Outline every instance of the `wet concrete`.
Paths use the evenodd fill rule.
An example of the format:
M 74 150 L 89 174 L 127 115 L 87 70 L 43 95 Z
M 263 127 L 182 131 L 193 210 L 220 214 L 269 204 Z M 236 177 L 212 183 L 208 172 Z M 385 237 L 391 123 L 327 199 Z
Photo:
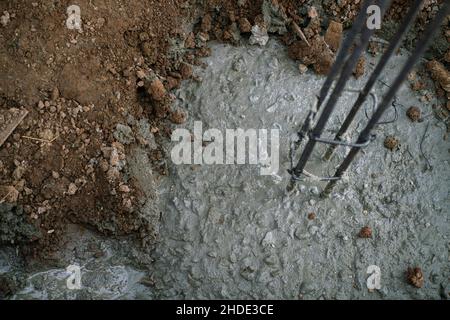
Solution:
M 405 85 L 398 95 L 399 120 L 376 130 L 378 137 L 357 160 L 351 171 L 329 199 L 321 200 L 316 194 L 324 187 L 316 183 L 300 184 L 297 193 L 287 197 L 285 190 L 289 177 L 286 170 L 289 166 L 289 141 L 301 124 L 324 79 L 310 73 L 299 75 L 297 64 L 288 59 L 284 48 L 272 40 L 266 48 L 216 45 L 205 71 L 196 70 L 203 79 L 201 86 L 192 82 L 177 93 L 180 105 L 189 111 L 190 118 L 185 127 L 192 131 L 194 121 L 202 121 L 205 128 L 281 129 L 281 168 L 278 174 L 281 178 L 260 176 L 258 166 L 171 166 L 172 182 L 163 196 L 167 202 L 161 229 L 161 240 L 155 255 L 155 279 L 162 279 L 157 285 L 157 296 L 163 298 L 263 298 L 288 299 L 309 298 L 313 299 L 356 298 L 440 298 L 441 287 L 448 288 L 450 272 L 449 263 L 449 180 L 450 176 L 448 142 L 444 141 L 445 127 L 430 115 L 420 124 L 411 123 L 405 116 L 406 108 L 413 105 L 420 106 L 425 115 L 432 113 L 431 104 L 420 103 L 416 94 Z M 345 154 L 346 148 L 341 148 L 329 165 L 321 160 L 324 150 L 323 146 L 317 149 L 307 170 L 320 175 L 329 175 Z M 418 291 L 406 283 L 404 273 L 407 267 L 420 265 L 426 274 L 426 286 Z M 333 136 L 355 96 L 349 92 L 342 99 L 325 135 Z M 370 294 L 366 288 L 367 268 L 374 264 L 381 268 L 382 290 Z M 399 55 L 391 61 L 381 80 L 390 84 L 407 56 Z M 400 149 L 392 153 L 383 147 L 384 137 L 394 135 L 401 140 Z M 427 125 L 429 126 L 423 148 L 434 169 L 426 171 L 426 161 L 419 150 L 419 145 Z M 359 239 L 356 234 L 366 224 L 374 230 L 374 239 Z M 366 119 L 363 112 L 347 138 L 354 140 Z M 351 80 L 350 87 L 361 88 L 361 81 Z M 379 97 L 386 88 L 380 83 L 376 89 Z M 313 222 L 306 219 L 311 211 L 318 217 Z M 385 117 L 392 118 L 392 112 Z
M 88 232 L 82 237 L 75 236 L 60 268 L 28 276 L 26 288 L 14 298 L 170 298 L 354 299 L 370 299 L 447 298 L 450 291 L 449 144 L 444 138 L 446 126 L 432 116 L 432 102 L 425 104 L 419 101 L 420 97 L 405 84 L 398 95 L 399 121 L 377 128 L 377 138 L 358 158 L 351 170 L 329 199 L 320 199 L 318 194 L 324 185 L 316 182 L 300 183 L 297 191 L 289 195 L 285 191 L 289 178 L 289 144 L 325 79 L 309 72 L 299 75 L 297 64 L 288 58 L 284 47 L 271 39 L 266 47 L 245 46 L 237 48 L 218 44 L 213 45 L 213 55 L 205 61 L 209 67 L 194 71 L 203 78 L 202 83 L 188 82 L 176 93 L 177 103 L 189 112 L 189 120 L 183 127 L 193 131 L 193 121 L 202 121 L 205 129 L 264 129 L 281 128 L 280 171 L 275 176 L 261 176 L 258 165 L 175 165 L 168 161 L 170 176 L 157 186 L 149 183 L 151 188 L 159 191 L 159 205 L 162 216 L 159 240 L 153 252 L 140 252 L 131 239 L 116 240 L 101 238 Z M 82 291 L 68 291 L 63 280 L 63 272 L 67 263 L 80 263 L 87 269 Z M 320 160 L 326 147 L 322 146 L 316 150 L 307 170 L 320 175 L 328 175 L 344 156 L 347 148 L 340 148 L 330 164 Z M 344 95 L 325 135 L 332 138 L 355 96 L 349 92 Z M 419 266 L 424 270 L 425 284 L 421 290 L 408 285 L 405 278 L 407 267 Z M 366 287 L 367 269 L 372 264 L 381 268 L 381 290 L 370 293 Z M 391 61 L 381 80 L 389 84 L 408 56 L 405 52 Z M 419 106 L 425 116 L 423 123 L 411 123 L 406 116 L 406 109 L 411 105 Z M 393 152 L 383 148 L 384 137 L 394 134 L 401 142 L 400 148 Z M 363 112 L 347 137 L 354 140 L 367 119 Z M 359 239 L 357 233 L 366 225 L 373 229 L 373 239 Z M 106 254 L 91 258 L 86 248 L 92 242 Z M 349 87 L 360 88 L 364 79 L 350 81 Z M 424 136 L 423 150 L 432 167 L 428 167 L 419 147 Z M 380 96 L 386 87 L 380 82 L 375 90 Z M 311 211 L 317 215 L 315 221 L 306 218 Z M 149 217 L 156 218 L 155 207 L 151 207 Z M 175 143 L 165 144 L 168 154 Z M 131 172 L 143 172 L 138 167 Z M 392 110 L 385 118 L 392 118 Z

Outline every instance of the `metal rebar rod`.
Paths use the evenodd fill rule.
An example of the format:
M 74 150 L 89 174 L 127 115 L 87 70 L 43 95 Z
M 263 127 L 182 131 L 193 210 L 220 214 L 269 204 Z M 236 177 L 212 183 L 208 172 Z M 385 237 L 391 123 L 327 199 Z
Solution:
M 354 120 L 358 112 L 370 93 L 379 77 L 382 71 L 383 71 L 394 52 L 398 49 L 404 36 L 408 32 L 416 18 L 422 7 L 423 0 L 415 0 L 414 4 L 408 12 L 404 20 L 399 29 L 392 39 L 386 51 L 383 55 L 363 90 L 360 93 L 356 101 L 338 132 L 336 135 L 335 140 L 340 141 L 347 131 Z M 330 160 L 337 146 L 338 145 L 331 145 L 327 151 L 324 157 L 325 160 Z
M 366 0 L 363 5 L 360 12 L 355 21 L 350 32 L 343 42 L 337 56 L 334 64 L 333 64 L 325 82 L 320 92 L 318 103 L 318 109 L 322 105 L 328 95 L 333 82 L 339 73 L 342 69 L 345 61 L 348 56 L 352 46 L 354 44 L 358 34 L 363 30 L 363 27 L 366 22 L 367 10 L 374 0 Z
M 307 117 L 299 133 L 300 145 L 306 134 L 311 128 L 312 123 L 318 111 L 325 100 L 335 79 L 340 72 L 349 54 L 349 52 L 358 35 L 361 31 L 366 20 L 367 10 L 374 0 L 366 0 L 364 3 L 360 12 L 353 24 L 352 28 L 347 36 L 344 40 L 338 52 L 335 62 L 332 66 L 319 95 L 316 107 L 308 113 Z
M 328 120 L 336 105 L 338 100 L 342 93 L 362 53 L 367 47 L 370 39 L 374 32 L 374 30 L 365 26 L 359 42 L 348 59 L 344 66 L 340 77 L 333 91 L 330 96 L 322 113 L 315 127 L 312 131 L 312 136 L 316 137 L 320 137 L 325 127 Z M 301 175 L 309 159 L 316 144 L 316 140 L 310 138 L 303 152 L 297 165 L 292 172 L 295 176 Z M 383 16 L 391 0 L 378 0 L 379 6 L 381 9 L 382 16 Z
M 361 133 L 358 139 L 359 142 L 365 141 L 390 105 L 391 102 L 410 72 L 426 51 L 435 35 L 438 31 L 443 21 L 450 12 L 450 1 L 446 1 L 436 17 L 426 30 L 421 40 L 396 79 L 380 105 L 366 127 Z M 341 178 L 348 169 L 353 161 L 356 157 L 361 149 L 359 148 L 352 148 L 346 158 L 338 169 L 335 175 L 336 178 Z M 337 182 L 336 180 L 328 182 L 329 183 L 321 195 L 324 197 L 328 196 L 332 191 Z

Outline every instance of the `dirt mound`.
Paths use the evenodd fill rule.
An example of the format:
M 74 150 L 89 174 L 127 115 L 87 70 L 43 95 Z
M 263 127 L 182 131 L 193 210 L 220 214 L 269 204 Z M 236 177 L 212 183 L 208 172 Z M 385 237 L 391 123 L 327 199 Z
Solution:
M 139 186 L 128 176 L 126 158 L 127 146 L 120 133 L 132 127 L 131 137 L 143 145 L 148 145 L 154 133 L 163 132 L 163 124 L 156 122 L 151 101 L 142 101 L 138 91 L 139 73 L 151 69 L 163 78 L 178 61 L 167 54 L 171 46 L 169 40 L 178 37 L 184 13 L 184 1 L 135 1 L 127 3 L 115 0 L 107 0 L 94 3 L 82 0 L 77 3 L 81 9 L 82 32 L 66 28 L 68 1 L 52 2 L 32 2 L 1 1 L 2 21 L 0 39 L 0 73 L 7 76 L 0 78 L 0 114 L 22 105 L 30 112 L 0 149 L 0 186 L 13 187 L 18 191 L 17 204 L 21 207 L 11 213 L 24 212 L 19 216 L 41 233 L 28 239 L 36 245 L 26 249 L 30 252 L 45 256 L 56 248 L 63 237 L 68 221 L 89 225 L 104 233 L 118 235 L 138 232 L 153 234 L 140 216 L 138 209 Z M 149 118 L 148 128 L 142 132 L 137 120 Z M 10 240 L 15 229 L 10 229 L 4 236 Z M 129 126 L 130 119 L 137 119 L 135 127 Z M 9 222 L 2 216 L 2 226 Z

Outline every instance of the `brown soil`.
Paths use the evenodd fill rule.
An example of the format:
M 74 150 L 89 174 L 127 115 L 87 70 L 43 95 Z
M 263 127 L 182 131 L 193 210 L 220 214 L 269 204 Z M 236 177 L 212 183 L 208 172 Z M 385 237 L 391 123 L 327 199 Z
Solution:
M 25 107 L 29 113 L 0 148 L 0 185 L 7 194 L 0 199 L 22 207 L 28 223 L 37 228 L 42 234 L 24 247 L 26 253 L 48 258 L 62 241 L 67 223 L 83 224 L 109 235 L 136 234 L 152 242 L 154 236 L 153 227 L 140 218 L 139 209 L 142 192 L 137 182 L 129 178 L 127 172 L 127 155 L 134 144 L 148 145 L 146 138 L 141 136 L 134 120 L 146 119 L 150 125 L 150 132 L 158 139 L 166 139 L 175 124 L 182 124 L 188 115 L 184 110 L 172 110 L 172 90 L 179 87 L 182 80 L 190 79 L 199 80 L 193 73 L 193 65 L 202 65 L 200 58 L 212 54 L 206 42 L 216 40 L 238 45 L 244 37 L 248 37 L 253 25 L 266 27 L 262 11 L 263 0 L 207 0 L 203 1 L 185 0 L 160 1 L 150 0 L 121 1 L 117 0 L 77 0 L 81 10 L 83 33 L 68 29 L 65 24 L 67 17 L 66 8 L 73 3 L 67 0 L 38 2 L 5 0 L 0 2 L 0 43 L 0 114 L 15 108 Z M 339 22 L 347 26 L 359 8 L 354 1 L 324 1 L 324 8 L 313 9 L 303 5 L 307 0 L 273 0 L 272 4 L 287 23 L 288 33 L 279 36 L 289 47 L 289 54 L 302 63 L 302 70 L 311 65 L 317 73 L 326 74 L 333 61 L 343 29 Z M 164 155 L 159 148 L 148 151 L 157 171 L 165 175 L 165 169 L 156 167 Z M 421 16 L 425 22 L 432 14 L 427 10 L 435 1 L 430 2 Z M 359 76 L 364 73 L 364 62 L 360 61 L 354 75 Z M 301 36 L 293 30 L 293 22 L 304 32 Z M 331 14 L 333 22 L 325 17 L 325 13 Z M 395 1 L 400 7 L 404 1 Z
M 358 235 L 360 238 L 369 239 L 367 238 L 372 238 L 372 229 L 370 227 L 366 226 L 367 227 L 363 227 L 360 231 Z
M 408 268 L 407 273 L 407 279 L 409 283 L 413 286 L 417 288 L 422 288 L 424 284 L 424 278 L 422 269 L 418 267 L 414 267 L 416 268 Z
M 412 106 L 407 111 L 407 115 L 412 122 L 418 122 L 421 118 L 421 112 L 420 108 Z
M 316 214 L 312 212 L 308 214 L 308 220 L 315 220 L 316 218 Z
M 152 127 L 162 128 L 165 124 L 156 120 L 155 109 L 159 106 L 142 98 L 137 84 L 141 73 L 153 70 L 162 80 L 171 72 L 178 72 L 180 58 L 169 56 L 170 39 L 182 38 L 183 17 L 186 15 L 184 1 L 149 1 L 139 0 L 128 2 L 113 0 L 92 1 L 81 0 L 76 2 L 82 9 L 83 33 L 66 28 L 66 9 L 72 3 L 68 1 L 49 2 L 5 1 L 0 2 L 0 13 L 8 12 L 9 21 L 0 27 L 0 74 L 7 75 L 0 77 L 0 112 L 24 105 L 30 113 L 0 149 L 0 186 L 15 187 L 19 192 L 17 204 L 23 206 L 30 222 L 42 229 L 42 235 L 32 247 L 27 246 L 30 252 L 45 256 L 57 248 L 63 237 L 67 221 L 91 226 L 104 233 L 118 235 L 136 233 L 152 233 L 139 217 L 137 197 L 139 186 L 125 177 L 127 147 L 118 142 L 114 135 L 117 123 L 127 124 L 127 119 L 131 116 L 137 119 L 148 118 Z M 164 130 L 155 130 L 157 136 Z
M 389 136 L 385 139 L 384 144 L 385 148 L 386 148 L 392 151 L 396 150 L 399 146 L 399 141 L 396 137 L 392 136 Z

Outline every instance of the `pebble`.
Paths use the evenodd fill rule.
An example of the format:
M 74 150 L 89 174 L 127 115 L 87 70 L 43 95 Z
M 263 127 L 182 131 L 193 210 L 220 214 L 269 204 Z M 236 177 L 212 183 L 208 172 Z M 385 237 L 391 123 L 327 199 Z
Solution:
M 249 42 L 251 45 L 255 45 L 256 44 L 262 46 L 266 46 L 267 42 L 269 41 L 269 37 L 267 33 L 267 30 L 265 30 L 257 25 L 254 25 L 251 30 L 252 34 L 250 37 Z
M 74 183 L 70 183 L 68 189 L 67 194 L 70 195 L 75 195 L 78 189 L 76 185 Z
M 59 90 L 56 86 L 52 91 L 51 95 L 51 99 L 52 101 L 56 101 L 59 97 L 60 95 Z
M 148 92 L 152 98 L 156 101 L 162 101 L 167 94 L 166 90 L 163 84 L 159 79 L 156 79 L 152 81 L 149 87 Z
M 117 124 L 116 129 L 113 135 L 116 140 L 123 144 L 127 145 L 133 143 L 135 140 L 132 129 L 129 126 L 121 124 Z
M 121 185 L 120 187 L 119 185 L 119 191 L 125 193 L 129 193 L 131 191 L 129 187 L 130 186 L 125 185 Z
M 4 28 L 10 21 L 10 15 L 8 11 L 4 11 L 2 16 L 0 18 L 0 22 Z
M 301 74 L 305 74 L 308 70 L 308 67 L 307 66 L 303 64 L 299 64 L 299 70 Z

